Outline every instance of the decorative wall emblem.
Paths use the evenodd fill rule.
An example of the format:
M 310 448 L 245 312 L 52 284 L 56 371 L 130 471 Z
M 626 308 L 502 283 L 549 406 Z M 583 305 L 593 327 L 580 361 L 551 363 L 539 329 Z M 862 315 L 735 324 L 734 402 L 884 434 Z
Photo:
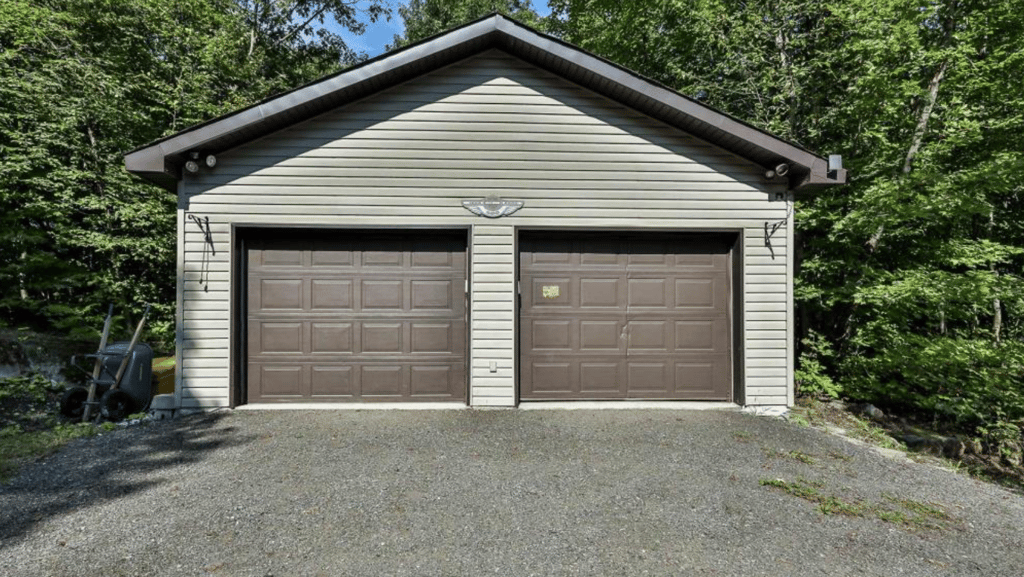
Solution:
M 462 201 L 463 206 L 475 214 L 489 218 L 497 218 L 510 215 L 520 209 L 524 205 L 524 201 L 514 200 L 507 200 L 493 195 L 485 198 L 465 200 Z

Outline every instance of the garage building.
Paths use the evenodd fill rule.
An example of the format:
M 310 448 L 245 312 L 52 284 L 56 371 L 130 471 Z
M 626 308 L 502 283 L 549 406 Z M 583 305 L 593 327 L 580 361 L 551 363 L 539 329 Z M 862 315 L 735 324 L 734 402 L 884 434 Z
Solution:
M 846 182 L 846 171 L 815 155 L 616 65 L 496 14 L 152 143 L 126 155 L 127 169 L 178 194 L 177 407 L 191 409 L 245 405 L 335 403 L 444 407 L 587 401 L 708 401 L 746 405 L 790 405 L 793 401 L 793 193 Z

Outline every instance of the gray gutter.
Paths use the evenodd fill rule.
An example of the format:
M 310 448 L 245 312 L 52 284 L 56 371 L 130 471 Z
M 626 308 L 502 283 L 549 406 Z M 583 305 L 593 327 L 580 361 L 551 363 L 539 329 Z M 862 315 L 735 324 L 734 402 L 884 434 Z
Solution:
M 283 94 L 268 99 L 253 106 L 188 129 L 130 152 L 125 157 L 126 169 L 170 190 L 175 190 L 187 154 L 192 151 L 219 152 L 397 84 L 493 47 L 498 47 L 520 58 L 628 105 L 768 168 L 783 162 L 791 165 L 790 188 L 815 188 L 846 183 L 846 170 L 829 175 L 826 160 L 806 150 L 704 105 L 603 59 L 526 27 L 501 15 L 495 14 Z

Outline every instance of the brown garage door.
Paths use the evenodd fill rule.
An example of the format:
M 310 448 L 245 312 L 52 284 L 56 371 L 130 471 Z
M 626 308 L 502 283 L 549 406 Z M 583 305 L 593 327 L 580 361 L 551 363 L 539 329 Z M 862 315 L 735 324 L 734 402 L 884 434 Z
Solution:
M 555 234 L 524 234 L 520 246 L 521 309 L 520 338 L 520 397 L 524 400 L 569 399 L 632 399 L 731 400 L 730 238 L 710 235 L 681 235 Z
M 259 237 L 247 241 L 247 402 L 284 402 L 453 401 L 465 399 L 466 322 L 465 317 L 466 244 L 464 235 L 421 234 L 309 234 L 261 232 Z

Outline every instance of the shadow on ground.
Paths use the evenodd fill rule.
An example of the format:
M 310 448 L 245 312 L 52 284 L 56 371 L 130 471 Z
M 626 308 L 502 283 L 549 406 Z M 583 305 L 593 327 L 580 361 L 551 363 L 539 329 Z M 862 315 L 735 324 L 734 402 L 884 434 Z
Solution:
M 0 550 L 6 549 L 22 539 L 37 525 L 44 523 L 49 519 L 144 491 L 167 482 L 167 475 L 173 470 L 207 459 L 218 450 L 250 442 L 251 438 L 238 435 L 233 426 L 224 426 L 221 422 L 226 415 L 214 413 L 200 415 L 116 431 L 97 437 L 74 440 L 57 453 L 26 466 L 7 484 L 0 486 Z

